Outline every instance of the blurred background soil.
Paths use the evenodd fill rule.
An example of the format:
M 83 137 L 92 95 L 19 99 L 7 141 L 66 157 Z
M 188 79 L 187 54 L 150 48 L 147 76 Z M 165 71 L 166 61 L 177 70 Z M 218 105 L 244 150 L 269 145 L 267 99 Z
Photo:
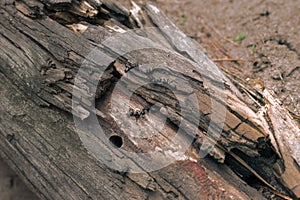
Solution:
M 168 17 L 189 36 L 195 39 L 202 45 L 203 49 L 211 59 L 213 59 L 222 70 L 233 75 L 242 82 L 249 85 L 259 83 L 274 91 L 282 103 L 299 122 L 300 108 L 300 102 L 299 98 L 300 90 L 299 86 L 300 80 L 300 16 L 299 18 L 300 5 L 299 1 L 287 0 L 215 0 L 151 0 L 166 13 Z M 26 187 L 9 167 L 0 159 L 0 200 L 32 200 L 37 199 Z M 119 1 L 125 5 L 130 5 L 128 0 L 124 1 Z M 137 1 L 140 5 L 142 2 Z
M 289 109 L 296 117 L 300 115 L 300 90 L 299 86 L 300 82 L 300 19 L 299 15 L 300 7 L 300 3 L 292 0 L 254 0 L 250 1 L 244 0 L 212 0 L 208 1 L 202 0 L 156 0 L 157 5 L 164 10 L 167 15 L 188 35 L 196 39 L 204 48 L 210 58 L 215 60 L 230 57 L 243 60 L 237 63 L 226 61 L 216 63 L 220 68 L 235 75 L 251 84 L 258 81 L 264 84 L 264 86 L 274 91 L 285 107 Z M 241 39 L 233 43 L 233 39 Z M 218 47 L 222 49 L 221 52 Z

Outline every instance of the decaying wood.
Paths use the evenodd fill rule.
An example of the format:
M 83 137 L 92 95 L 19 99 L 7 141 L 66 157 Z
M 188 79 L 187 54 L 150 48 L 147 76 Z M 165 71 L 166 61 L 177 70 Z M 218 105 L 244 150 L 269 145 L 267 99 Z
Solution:
M 140 14 L 141 20 L 136 13 L 133 18 L 128 9 L 113 1 L 96 0 L 82 1 L 55 0 L 49 1 L 28 0 L 14 1 L 6 0 L 0 3 L 1 16 L 0 21 L 0 82 L 1 99 L 0 134 L 0 154 L 36 193 L 41 199 L 264 199 L 261 194 L 246 184 L 223 162 L 237 155 L 241 168 L 251 168 L 260 179 L 281 192 L 299 197 L 299 151 L 285 148 L 289 140 L 285 139 L 283 143 L 278 142 L 282 137 L 280 128 L 287 127 L 290 135 L 299 140 L 299 128 L 289 117 L 287 124 L 275 118 L 276 112 L 283 112 L 281 107 L 274 103 L 269 94 L 263 93 L 269 101 L 261 100 L 272 107 L 263 115 L 258 115 L 247 106 L 237 88 L 225 77 L 215 73 L 212 67 L 216 67 L 201 51 L 199 46 L 188 38 L 153 5 L 148 4 Z M 143 159 L 136 156 L 130 164 L 145 173 L 141 174 L 131 173 L 131 168 L 121 163 L 116 171 L 95 159 L 82 143 L 78 134 L 93 138 L 89 131 L 76 133 L 72 113 L 76 116 L 76 120 L 88 123 L 94 111 L 106 136 L 117 135 L 121 136 L 124 142 L 123 149 L 135 152 L 157 151 L 162 158 L 173 157 L 178 160 L 167 167 L 150 173 L 145 166 L 139 166 L 135 160 Z M 145 27 L 150 25 L 156 27 L 148 31 L 139 30 L 129 35 L 121 35 L 129 45 L 153 47 L 124 54 L 119 48 L 121 41 L 109 40 L 115 32 L 122 33 L 140 25 L 143 21 Z M 177 155 L 178 148 L 170 144 L 183 117 L 189 125 L 185 130 L 183 140 L 193 139 L 193 145 L 183 154 Z M 112 60 L 108 66 L 101 62 L 90 62 L 89 70 L 81 74 L 85 81 L 73 88 L 76 76 L 83 62 L 96 47 L 99 54 Z M 153 105 L 165 107 L 136 120 L 127 116 L 128 107 L 138 110 Z M 188 115 L 184 115 L 179 105 L 185 104 L 194 94 L 198 98 L 198 110 L 192 110 Z M 92 146 L 93 150 L 107 150 L 107 160 L 116 155 L 121 158 L 125 156 L 114 148 L 108 148 L 101 140 L 97 146 Z M 200 158 L 199 150 L 206 138 L 216 147 L 209 146 L 211 158 Z M 95 92 L 91 94 L 93 83 L 98 83 L 99 71 L 106 69 L 100 80 Z M 135 93 L 128 105 L 124 105 L 126 91 Z M 154 83 L 135 90 L 132 86 L 143 82 Z M 156 126 L 165 127 L 151 135 Z M 118 83 L 121 90 L 114 93 L 113 89 Z M 161 124 L 162 119 L 168 117 L 167 124 Z M 223 130 L 219 138 L 216 136 L 219 129 Z M 91 108 L 95 99 L 96 111 Z M 154 68 L 146 64 L 155 63 Z M 72 98 L 77 102 L 72 106 Z M 203 63 L 197 66 L 194 62 Z M 189 127 L 197 127 L 196 131 Z M 226 105 L 225 110 L 219 109 Z M 208 131 L 209 125 L 213 131 Z M 241 162 L 247 162 L 243 167 Z M 225 118 L 224 125 L 221 117 Z M 171 51 L 166 53 L 165 48 Z M 281 118 L 286 118 L 283 113 Z
M 282 157 L 285 168 L 284 172 L 282 174 L 282 178 L 284 182 L 295 194 L 299 196 L 300 192 L 300 177 L 296 174 L 299 174 L 300 152 L 300 144 L 299 146 L 300 138 L 300 132 L 299 128 L 287 110 L 283 109 L 280 105 L 280 102 L 273 97 L 271 92 L 265 90 L 262 92 L 268 103 L 266 112 L 270 120 L 270 124 L 273 128 L 272 141 L 273 146 L 275 147 L 278 154 Z

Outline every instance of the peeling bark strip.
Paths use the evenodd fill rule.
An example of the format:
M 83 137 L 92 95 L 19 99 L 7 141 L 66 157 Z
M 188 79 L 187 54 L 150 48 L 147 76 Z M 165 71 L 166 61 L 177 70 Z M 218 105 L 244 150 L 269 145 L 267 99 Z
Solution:
M 198 45 L 188 38 L 154 6 L 150 4 L 131 15 L 129 10 L 114 1 L 89 0 L 85 1 L 55 0 L 23 0 L 17 1 L 5 0 L 0 3 L 0 88 L 1 94 L 0 115 L 0 154 L 35 192 L 42 199 L 264 199 L 261 194 L 243 182 L 227 165 L 232 166 L 236 172 L 247 178 L 253 174 L 270 187 L 288 195 L 300 197 L 298 185 L 291 180 L 299 175 L 299 162 L 295 156 L 297 152 L 292 151 L 293 157 L 289 156 L 290 151 L 283 151 L 285 143 L 275 147 L 273 132 L 276 139 L 280 138 L 278 131 L 279 127 L 274 126 L 263 116 L 257 116 L 241 99 L 241 94 L 227 78 L 216 73 L 216 66 L 200 51 Z M 93 138 L 88 132 L 76 132 L 72 112 L 77 116 L 79 122 L 88 123 L 94 113 L 108 140 L 111 135 L 121 137 L 121 149 L 137 153 L 154 151 L 164 158 L 174 157 L 177 161 L 166 167 L 154 172 L 149 172 L 146 167 L 137 162 L 144 159 L 140 157 L 131 160 L 132 164 L 145 173 L 141 175 L 132 173 L 128 164 L 119 163 L 119 172 L 95 159 L 82 143 L 78 135 Z M 156 26 L 149 31 L 139 30 L 130 35 L 133 40 L 123 42 L 138 46 L 158 44 L 172 51 L 168 52 L 162 49 L 152 48 L 122 54 L 117 47 L 120 43 L 106 42 L 115 32 L 122 33 L 138 27 Z M 81 85 L 75 85 L 75 91 L 81 92 L 72 94 L 75 78 L 83 62 L 94 48 L 112 62 L 107 65 L 102 61 L 88 60 L 88 71 L 83 71 Z M 182 120 L 186 120 L 190 126 L 183 133 L 182 141 L 194 139 L 193 145 L 184 153 L 180 154 L 179 147 L 168 145 L 176 134 Z M 131 158 L 100 140 L 98 144 L 91 149 L 95 151 L 107 151 L 105 159 L 113 164 L 113 156 L 120 158 Z M 184 115 L 184 105 L 195 95 L 199 102 L 190 105 L 199 108 Z M 210 158 L 200 159 L 199 153 L 209 149 L 213 158 L 223 164 L 218 164 Z M 127 106 L 132 108 L 135 114 L 149 108 L 148 112 L 135 117 L 126 116 L 129 110 Z M 125 91 L 134 93 L 128 104 L 124 106 L 126 95 Z M 136 90 L 132 85 L 150 83 Z M 273 122 L 275 110 L 271 110 L 268 114 Z M 287 127 L 299 128 L 291 122 Z M 102 69 L 104 72 L 99 82 L 99 73 Z M 94 89 L 96 93 L 91 93 L 94 83 L 98 83 Z M 114 87 L 119 87 L 121 92 L 114 92 Z M 226 105 L 225 112 L 218 108 Z M 75 103 L 72 111 L 72 97 Z M 154 133 L 157 127 L 164 127 Z M 95 99 L 96 109 L 92 108 Z M 221 119 L 226 116 L 224 125 Z M 155 66 L 148 65 L 155 61 Z M 191 137 L 195 131 L 196 138 Z M 218 136 L 220 128 L 223 132 Z M 190 128 L 196 126 L 196 131 Z M 201 61 L 201 65 L 194 64 Z M 213 149 L 211 144 L 216 144 Z

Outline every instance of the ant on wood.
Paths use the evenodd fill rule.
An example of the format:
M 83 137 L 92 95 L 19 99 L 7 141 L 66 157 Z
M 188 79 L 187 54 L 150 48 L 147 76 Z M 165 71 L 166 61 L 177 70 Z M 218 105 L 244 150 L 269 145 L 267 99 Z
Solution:
M 143 107 L 142 110 L 136 110 L 134 111 L 131 107 L 129 110 L 129 116 L 132 117 L 134 116 L 136 120 L 137 121 L 140 117 L 145 115 L 147 111 L 148 113 L 150 109 L 151 108 L 145 107 Z

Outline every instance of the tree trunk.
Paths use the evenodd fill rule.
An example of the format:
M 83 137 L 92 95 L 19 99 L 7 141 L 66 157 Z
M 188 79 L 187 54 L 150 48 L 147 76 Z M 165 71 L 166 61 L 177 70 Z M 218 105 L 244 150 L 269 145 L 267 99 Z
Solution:
M 255 113 L 239 91 L 202 52 L 197 44 L 187 37 L 152 4 L 148 4 L 141 10 L 135 3 L 131 11 L 113 1 L 43 0 L 23 0 L 17 1 L 5 0 L 1 2 L 0 35 L 1 46 L 0 69 L 1 112 L 0 121 L 0 154 L 41 199 L 265 199 L 262 195 L 244 181 L 255 178 L 272 193 L 283 198 L 300 197 L 299 152 L 288 142 L 299 138 L 299 128 L 287 112 L 281 107 L 267 90 L 250 92 L 259 103 L 259 112 Z M 284 137 L 282 129 L 288 129 L 290 138 Z M 236 173 L 245 176 L 243 180 Z

